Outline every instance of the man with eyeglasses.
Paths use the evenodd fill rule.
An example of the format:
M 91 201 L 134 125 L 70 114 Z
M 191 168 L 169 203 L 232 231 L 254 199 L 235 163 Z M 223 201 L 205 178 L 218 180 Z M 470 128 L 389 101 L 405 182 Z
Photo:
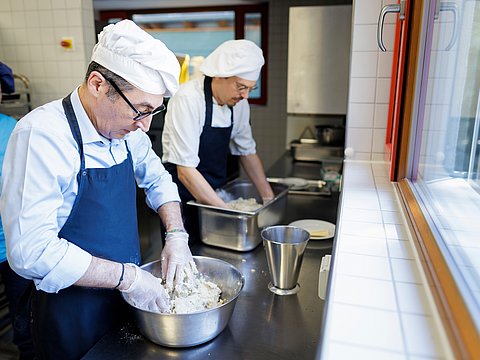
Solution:
M 181 281 L 182 269 L 192 258 L 188 245 L 188 237 L 182 222 L 177 187 L 153 150 L 146 132 L 149 128 L 153 114 L 163 110 L 163 97 L 173 95 L 178 88 L 179 64 L 174 54 L 160 41 L 155 39 L 128 19 L 104 28 L 94 49 L 84 82 L 65 98 L 38 107 L 19 121 L 11 136 L 5 155 L 1 204 L 9 263 L 15 271 L 36 285 L 28 298 L 31 303 L 32 329 L 37 359 L 79 359 L 105 334 L 124 324 L 128 314 L 128 307 L 121 297 L 120 291 L 139 307 L 157 312 L 169 311 L 168 295 L 160 279 L 138 267 L 141 261 L 136 214 L 136 185 L 145 190 L 147 205 L 158 213 L 167 231 L 165 245 L 161 253 L 163 271 L 167 285 L 171 287 L 175 277 Z
M 191 243 L 193 239 L 198 240 L 199 234 L 197 208 L 185 204 L 192 199 L 200 203 L 226 208 L 226 203 L 217 194 L 215 190 L 227 182 L 227 160 L 229 153 L 239 156 L 241 165 L 265 202 L 271 200 L 274 196 L 271 186 L 267 181 L 263 165 L 257 153 L 250 124 L 250 110 L 248 102 L 249 93 L 254 89 L 264 62 L 262 51 L 256 44 L 248 40 L 230 40 L 221 44 L 205 59 L 200 68 L 204 76 L 190 81 L 182 85 L 177 93 L 169 100 L 162 139 L 163 151 L 162 160 L 178 185 L 185 216 L 185 225 L 190 235 Z

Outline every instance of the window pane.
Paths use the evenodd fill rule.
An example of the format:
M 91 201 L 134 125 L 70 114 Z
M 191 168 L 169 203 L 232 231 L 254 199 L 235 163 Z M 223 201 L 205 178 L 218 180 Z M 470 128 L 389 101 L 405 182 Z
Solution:
M 245 13 L 245 27 L 244 29 L 245 39 L 252 41 L 260 47 L 262 47 L 261 40 L 262 33 L 261 32 L 261 13 Z M 260 98 L 261 94 L 261 74 L 257 82 L 258 88 L 249 94 L 249 98 L 255 99 L 256 98 Z
M 423 126 L 420 133 L 421 143 L 418 164 L 417 186 L 440 235 L 446 258 L 450 262 L 452 270 L 476 322 L 480 325 L 480 236 L 480 208 L 479 171 L 480 152 L 479 137 L 480 115 L 480 1 L 459 0 L 454 2 L 438 2 L 440 10 L 433 26 L 433 36 L 431 52 L 425 57 L 429 63 Z
M 178 55 L 189 55 L 190 59 L 189 74 L 191 78 L 199 75 L 199 67 L 204 58 L 223 42 L 235 38 L 234 24 L 235 20 L 235 15 L 233 11 L 221 11 L 217 12 L 196 12 L 176 13 L 154 14 L 136 14 L 132 16 L 132 20 L 154 37 L 165 43 L 168 48 Z

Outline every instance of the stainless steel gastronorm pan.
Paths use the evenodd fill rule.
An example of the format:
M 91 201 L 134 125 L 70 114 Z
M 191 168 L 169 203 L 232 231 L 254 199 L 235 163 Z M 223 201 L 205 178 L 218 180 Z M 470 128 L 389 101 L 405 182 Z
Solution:
M 200 235 L 202 241 L 206 244 L 238 251 L 248 251 L 253 249 L 259 245 L 262 240 L 260 234 L 261 229 L 266 226 L 276 225 L 281 222 L 285 212 L 287 201 L 288 185 L 276 183 L 271 183 L 275 196 L 273 200 L 255 211 L 240 211 L 221 208 L 213 206 L 200 204 L 193 201 L 187 202 L 191 206 L 197 206 L 199 209 Z M 255 187 L 252 183 L 247 180 L 235 179 L 219 189 L 229 194 L 232 199 L 243 198 L 255 198 L 259 204 L 263 202 Z

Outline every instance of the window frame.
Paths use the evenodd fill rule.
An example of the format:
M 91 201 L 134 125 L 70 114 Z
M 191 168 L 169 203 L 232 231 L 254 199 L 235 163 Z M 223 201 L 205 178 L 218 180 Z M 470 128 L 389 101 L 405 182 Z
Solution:
M 456 358 L 473 358 L 480 353 L 479 335 L 478 330 L 454 277 L 454 272 L 448 263 L 450 259 L 446 258 L 442 240 L 438 241 L 435 227 L 432 220 L 413 183 L 417 177 L 419 142 L 415 137 L 416 133 L 421 130 L 423 123 L 423 103 L 426 90 L 424 83 L 428 74 L 428 64 L 425 60 L 425 56 L 429 50 L 429 42 L 432 35 L 433 17 L 435 9 L 435 0 L 420 0 L 411 2 L 410 37 L 407 44 L 406 69 L 403 77 L 404 89 L 401 99 L 401 113 L 402 125 L 399 129 L 398 136 L 397 161 L 393 164 L 395 176 L 393 180 L 398 182 L 397 186 L 414 230 L 414 239 L 422 266 L 425 272 L 444 326 Z
M 268 55 L 268 3 L 258 3 L 260 4 L 229 6 L 195 7 L 165 8 L 132 9 L 124 10 L 114 10 L 116 11 L 105 10 L 99 11 L 99 15 L 100 21 L 105 22 L 112 18 L 127 19 L 131 19 L 134 14 L 172 13 L 210 12 L 221 11 L 233 11 L 235 14 L 235 39 L 243 39 L 245 35 L 245 15 L 249 13 L 261 13 L 261 46 L 265 60 L 265 64 L 262 68 L 261 75 L 261 96 L 255 99 L 249 98 L 248 100 L 250 104 L 267 105 L 267 93 Z

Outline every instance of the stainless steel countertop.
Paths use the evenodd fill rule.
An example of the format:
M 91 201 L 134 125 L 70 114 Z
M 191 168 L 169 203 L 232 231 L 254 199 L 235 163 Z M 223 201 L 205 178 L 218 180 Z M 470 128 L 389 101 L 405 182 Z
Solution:
M 245 286 L 237 301 L 234 313 L 227 326 L 219 336 L 207 343 L 191 348 L 178 349 L 159 346 L 145 339 L 133 324 L 117 332 L 108 334 L 95 345 L 84 358 L 85 360 L 132 359 L 248 359 L 256 358 L 269 359 L 315 359 L 320 333 L 324 302 L 318 298 L 318 280 L 321 257 L 331 253 L 332 240 L 310 240 L 305 253 L 299 278 L 300 292 L 294 295 L 283 296 L 275 295 L 268 290 L 267 286 L 270 279 L 264 250 L 261 244 L 255 249 L 249 252 L 239 252 L 198 244 L 191 249 L 193 254 L 213 257 L 225 260 L 238 268 L 245 277 Z M 288 195 L 285 224 L 303 218 L 317 218 L 335 223 L 338 200 L 338 192 L 329 197 L 294 195 Z M 292 173 L 286 173 L 274 166 L 268 176 L 296 176 Z M 288 155 L 279 160 L 281 164 L 287 164 L 289 160 Z
M 201 245 L 193 251 L 195 254 L 214 257 L 228 261 L 239 269 L 245 277 L 245 286 L 237 301 L 236 307 L 228 325 L 219 336 L 207 343 L 192 348 L 176 349 L 159 346 L 144 338 L 133 325 L 120 331 L 106 335 L 84 358 L 85 360 L 96 359 L 207 359 L 251 359 L 255 358 L 268 359 L 314 359 L 320 335 L 320 330 L 323 311 L 323 302 L 317 296 L 318 275 L 321 258 L 324 254 L 329 253 L 330 248 L 315 247 L 309 244 L 305 253 L 299 280 L 300 292 L 295 295 L 279 296 L 272 293 L 268 290 L 269 275 L 263 245 L 248 253 L 240 253 Z

